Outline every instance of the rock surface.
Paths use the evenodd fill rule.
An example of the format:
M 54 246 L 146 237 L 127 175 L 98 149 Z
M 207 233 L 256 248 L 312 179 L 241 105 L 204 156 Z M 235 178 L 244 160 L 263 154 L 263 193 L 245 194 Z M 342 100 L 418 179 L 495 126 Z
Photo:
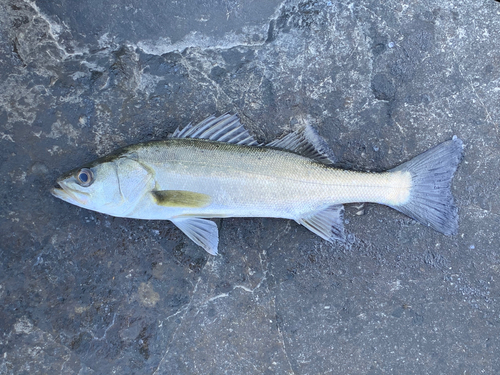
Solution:
M 4 0 L 0 10 L 0 374 L 411 374 L 459 374 L 500 373 L 500 128 L 500 3 L 491 0 L 437 1 L 318 1 L 230 0 L 32 1 Z M 259 141 L 269 141 L 306 122 L 313 124 L 332 147 L 344 168 L 378 171 L 388 169 L 455 135 L 464 139 L 466 155 L 454 179 L 453 190 L 460 213 L 459 235 L 447 238 L 392 210 L 378 205 L 347 206 L 345 218 L 349 236 L 346 244 L 329 244 L 292 221 L 264 219 L 223 219 L 220 224 L 220 256 L 211 257 L 191 242 L 169 222 L 118 219 L 74 207 L 48 194 L 56 178 L 62 173 L 124 145 L 165 137 L 179 125 L 229 111 L 236 112 Z

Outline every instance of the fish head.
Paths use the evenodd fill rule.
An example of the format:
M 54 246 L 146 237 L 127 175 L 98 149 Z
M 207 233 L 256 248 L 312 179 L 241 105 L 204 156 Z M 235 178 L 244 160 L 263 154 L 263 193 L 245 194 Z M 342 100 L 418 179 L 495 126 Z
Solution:
M 66 173 L 57 179 L 57 186 L 51 190 L 52 195 L 74 205 L 113 216 L 124 217 L 133 210 L 144 195 L 153 189 L 155 183 L 152 174 L 142 165 L 133 158 L 122 156 L 120 157 L 107 157 L 99 159 L 89 164 Z

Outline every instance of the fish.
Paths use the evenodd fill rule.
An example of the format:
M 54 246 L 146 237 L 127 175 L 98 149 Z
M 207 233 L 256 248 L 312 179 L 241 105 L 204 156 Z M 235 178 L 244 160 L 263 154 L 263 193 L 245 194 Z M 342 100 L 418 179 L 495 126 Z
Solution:
M 294 220 L 328 242 L 345 241 L 344 218 L 344 203 L 369 202 L 388 206 L 445 235 L 457 234 L 458 227 L 458 213 L 451 190 L 451 182 L 464 154 L 463 141 L 456 136 L 396 167 L 381 173 L 363 172 L 340 169 L 332 150 L 314 127 L 307 125 L 267 144 L 260 144 L 241 123 L 237 114 L 227 113 L 218 117 L 212 115 L 199 123 L 177 128 L 170 137 L 125 147 L 62 175 L 51 192 L 54 196 L 79 207 L 117 217 L 152 220 L 169 220 L 194 242 L 214 256 L 218 253 L 219 233 L 214 218 L 244 217 L 268 217 Z

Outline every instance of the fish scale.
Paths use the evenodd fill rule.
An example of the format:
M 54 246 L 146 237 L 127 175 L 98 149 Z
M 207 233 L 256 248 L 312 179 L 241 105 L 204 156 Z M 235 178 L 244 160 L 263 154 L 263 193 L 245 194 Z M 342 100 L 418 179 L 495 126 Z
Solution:
M 390 198 L 402 190 L 403 196 L 408 190 L 409 175 L 404 175 L 400 172 L 378 174 L 347 171 L 333 168 L 287 151 L 219 143 L 202 140 L 180 140 L 162 141 L 156 145 L 146 144 L 137 151 L 138 161 L 150 167 L 154 172 L 160 190 L 188 190 L 209 195 L 213 198 L 212 204 L 197 213 L 200 217 L 220 217 L 221 213 L 226 216 L 255 217 L 281 217 L 296 219 L 305 213 L 335 204 L 356 202 L 399 203 Z M 156 207 L 158 212 L 154 216 L 155 220 L 165 216 L 161 207 Z M 140 215 L 144 201 L 135 215 Z

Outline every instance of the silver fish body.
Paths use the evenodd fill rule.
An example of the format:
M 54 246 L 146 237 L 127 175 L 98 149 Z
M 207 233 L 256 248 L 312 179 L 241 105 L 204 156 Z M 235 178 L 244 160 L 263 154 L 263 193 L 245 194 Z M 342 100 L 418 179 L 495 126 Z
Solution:
M 355 172 L 335 169 L 297 154 L 276 149 L 228 144 L 202 140 L 176 139 L 160 142 L 154 142 L 142 145 L 126 156 L 133 156 L 150 174 L 155 183 L 155 189 L 162 191 L 188 191 L 206 195 L 211 199 L 198 207 L 186 206 L 162 206 L 150 195 L 146 195 L 123 216 L 141 219 L 169 219 L 188 216 L 195 216 L 207 218 L 220 217 L 269 217 L 298 219 L 311 212 L 337 204 L 365 201 L 387 204 L 395 204 L 407 198 L 409 185 L 411 181 L 409 174 L 405 175 L 400 172 L 376 174 Z
M 329 241 L 343 238 L 343 203 L 372 202 L 390 206 L 445 234 L 456 233 L 458 216 L 450 190 L 451 179 L 462 157 L 462 142 L 457 138 L 444 143 L 395 169 L 382 173 L 366 173 L 349 171 L 333 168 L 334 155 L 312 127 L 305 127 L 265 146 L 259 146 L 241 125 L 235 115 L 224 115 L 218 118 L 211 117 L 196 125 L 177 130 L 171 138 L 164 141 L 154 141 L 127 147 L 118 152 L 69 173 L 58 180 L 59 186 L 52 191 L 55 196 L 79 206 L 115 216 L 142 219 L 169 219 L 194 241 L 212 254 L 217 254 L 218 234 L 215 223 L 206 219 L 228 217 L 268 217 L 292 219 Z

